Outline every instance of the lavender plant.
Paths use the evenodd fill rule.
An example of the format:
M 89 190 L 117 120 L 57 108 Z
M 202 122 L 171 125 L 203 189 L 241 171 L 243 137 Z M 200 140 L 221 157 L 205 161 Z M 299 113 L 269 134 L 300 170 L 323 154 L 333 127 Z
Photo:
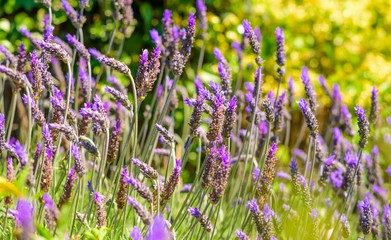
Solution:
M 235 68 L 231 57 L 216 46 L 213 50 L 216 81 L 206 81 L 204 59 L 208 38 L 208 6 L 201 0 L 195 2 L 196 13 L 188 13 L 187 25 L 177 25 L 171 10 L 165 10 L 162 17 L 162 32 L 153 28 L 150 32 L 155 48 L 142 50 L 135 67 L 122 55 L 126 38 L 130 38 L 137 22 L 133 17 L 132 0 L 116 0 L 111 3 L 115 28 L 106 47 L 89 46 L 84 40 L 85 26 L 89 20 L 83 14 L 92 8 L 90 1 L 79 1 L 77 6 L 67 0 L 61 0 L 62 10 L 76 31 L 62 38 L 53 34 L 58 27 L 53 22 L 52 1 L 43 0 L 45 14 L 42 32 L 33 34 L 27 29 L 19 29 L 28 45 L 20 44 L 16 53 L 0 45 L 0 61 L 1 92 L 10 87 L 9 99 L 0 94 L 0 220 L 1 239 L 134 239 L 326 239 L 357 238 L 371 235 L 375 239 L 391 239 L 390 187 L 391 167 L 386 170 L 386 151 L 380 136 L 390 129 L 379 131 L 384 124 L 381 108 L 381 91 L 373 86 L 370 98 L 361 100 L 368 109 L 356 105 L 353 117 L 338 84 L 329 89 L 326 78 L 319 76 L 319 82 L 325 95 L 333 100 L 329 106 L 323 106 L 317 87 L 311 80 L 311 71 L 306 67 L 302 67 L 301 74 L 305 97 L 298 96 L 300 85 L 290 76 L 295 71 L 289 68 L 289 38 L 279 26 L 275 31 L 276 91 L 268 89 L 275 84 L 267 82 L 273 74 L 264 69 L 262 37 L 258 28 L 253 28 L 248 20 L 242 21 L 243 37 L 231 44 L 238 57 L 240 67 Z M 246 57 L 256 64 L 245 69 L 241 63 Z M 122 33 L 120 44 L 115 41 L 117 29 Z M 253 79 L 247 77 L 249 70 L 254 73 Z

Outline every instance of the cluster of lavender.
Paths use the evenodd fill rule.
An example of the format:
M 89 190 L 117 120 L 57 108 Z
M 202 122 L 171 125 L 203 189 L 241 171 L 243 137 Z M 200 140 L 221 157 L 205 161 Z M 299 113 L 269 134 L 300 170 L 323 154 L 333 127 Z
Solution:
M 79 239 L 160 239 L 323 239 L 360 238 L 370 235 L 375 239 L 391 239 L 391 211 L 389 206 L 391 167 L 385 168 L 385 155 L 380 151 L 382 122 L 378 92 L 374 86 L 371 94 L 369 115 L 359 104 L 355 108 L 355 117 L 351 114 L 336 83 L 331 90 L 323 76 L 318 77 L 322 90 L 331 100 L 331 106 L 323 107 L 318 104 L 315 85 L 307 68 L 302 67 L 301 74 L 305 98 L 295 96 L 296 85 L 290 77 L 287 90 L 280 92 L 285 86 L 286 70 L 285 36 L 282 27 L 275 30 L 276 43 L 277 85 L 276 91 L 264 89 L 265 73 L 262 56 L 262 38 L 259 28 L 253 29 L 249 21 L 243 20 L 244 33 L 240 43 L 235 41 L 231 46 L 237 54 L 238 72 L 234 72 L 229 59 L 216 47 L 213 52 L 220 82 L 205 82 L 202 69 L 209 29 L 207 7 L 202 0 L 196 0 L 197 16 L 190 12 L 186 28 L 176 25 L 169 10 L 163 12 L 161 35 L 156 29 L 149 31 L 155 47 L 152 51 L 142 50 L 136 72 L 112 55 L 121 56 L 123 40 L 131 36 L 135 23 L 131 0 L 117 0 L 113 2 L 114 18 L 124 38 L 119 46 L 110 43 L 106 54 L 84 45 L 83 26 L 87 20 L 83 13 L 91 8 L 88 1 L 79 1 L 76 8 L 66 0 L 62 0 L 62 10 L 75 28 L 75 35 L 66 34 L 66 42 L 53 35 L 51 0 L 42 0 L 48 12 L 44 19 L 42 33 L 32 33 L 25 29 L 19 30 L 31 44 L 31 50 L 20 44 L 15 54 L 0 45 L 1 64 L 0 115 L 0 200 L 1 238 L 33 239 L 40 238 Z M 187 85 L 181 83 L 187 63 L 192 60 L 192 47 L 198 36 L 202 44 L 194 80 L 195 92 L 188 91 Z M 255 62 L 254 80 L 242 83 L 244 64 L 243 57 L 250 48 Z M 183 110 L 185 122 L 178 125 L 177 113 Z M 11 99 L 5 99 L 4 90 L 11 88 Z M 94 63 L 100 71 L 96 76 L 91 73 Z M 183 105 L 178 105 L 182 95 Z

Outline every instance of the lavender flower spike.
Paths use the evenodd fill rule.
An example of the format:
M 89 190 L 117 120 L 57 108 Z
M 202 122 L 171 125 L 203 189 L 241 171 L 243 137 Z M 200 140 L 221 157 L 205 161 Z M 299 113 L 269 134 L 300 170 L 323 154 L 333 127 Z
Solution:
M 196 0 L 196 7 L 198 15 L 198 17 L 200 21 L 200 28 L 202 31 L 202 38 L 205 39 L 205 34 L 208 28 L 208 21 L 206 13 L 207 9 L 205 4 L 204 1 L 205 0 Z
M 128 168 L 126 167 L 124 167 L 121 173 L 120 178 L 119 188 L 116 199 L 117 207 L 122 210 L 126 203 L 126 196 L 128 188 L 127 177 L 128 179 Z
M 165 143 L 171 145 L 173 142 L 174 144 L 174 137 L 172 133 L 171 133 L 165 128 L 161 125 L 156 123 L 155 126 L 155 127 L 159 133 L 162 137 Z
M 360 211 L 360 225 L 364 234 L 366 235 L 370 233 L 372 228 L 373 221 L 373 217 L 370 203 L 367 197 L 362 201 L 361 200 L 358 204 L 358 207 Z
M 21 73 L 7 67 L 2 65 L 0 65 L 0 73 L 2 73 L 6 75 L 12 80 L 16 87 L 21 88 L 23 88 L 27 86 L 28 85 L 28 81 L 25 75 Z
M 145 240 L 153 240 L 157 239 L 162 240 L 169 240 L 173 239 L 173 237 L 166 220 L 164 219 L 162 215 L 156 215 L 153 220 L 153 221 L 148 227 L 148 228 L 147 232 L 145 236 Z
M 311 109 L 308 105 L 305 99 L 301 98 L 298 104 L 304 116 L 305 121 L 312 137 L 315 139 L 316 139 L 319 133 L 318 130 L 318 123 L 316 118 Z
M 130 235 L 130 238 L 133 240 L 143 240 L 143 237 L 141 232 L 139 228 L 135 226 L 132 231 Z
M 176 159 L 176 164 L 174 169 L 162 191 L 161 196 L 161 206 L 164 206 L 168 201 L 171 197 L 179 181 L 180 174 L 182 170 L 182 162 L 179 160 L 181 159 Z
M 59 217 L 59 211 L 48 193 L 45 193 L 43 196 L 43 200 L 45 204 L 45 217 L 48 227 L 50 230 L 54 230 L 56 226 L 56 223 Z
M 194 107 L 191 118 L 190 119 L 189 125 L 190 127 L 190 136 L 194 138 L 195 137 L 199 136 L 199 131 L 198 129 L 200 125 L 201 121 L 201 117 L 203 109 L 205 99 L 203 95 L 198 95 L 193 107 Z
M 67 51 L 60 45 L 56 43 L 53 43 L 42 41 L 39 43 L 41 48 L 42 48 L 53 56 L 54 56 L 60 60 L 67 64 L 71 62 L 71 58 Z
M 249 240 L 249 238 L 244 232 L 240 230 L 236 230 L 236 237 L 241 240 Z
M 5 121 L 4 114 L 0 113 L 0 152 L 4 151 L 5 149 L 5 143 L 6 145 L 5 137 L 6 133 L 5 132 Z
M 222 126 L 224 121 L 224 111 L 225 113 L 224 99 L 223 95 L 219 93 L 215 97 L 213 106 L 212 121 L 209 126 L 209 130 L 207 134 L 207 136 L 208 140 L 212 142 L 216 140 L 221 131 Z
M 216 160 L 214 175 L 212 181 L 213 185 L 212 186 L 212 191 L 210 194 L 210 198 L 212 203 L 215 204 L 221 199 L 225 191 L 226 187 L 228 183 L 228 179 L 230 170 L 230 164 L 229 153 L 226 149 L 224 145 L 223 145 L 218 149 L 217 162 Z
M 159 176 L 158 172 L 150 166 L 145 163 L 140 161 L 139 159 L 133 158 L 132 159 L 133 164 L 134 164 L 139 167 L 141 172 L 146 176 L 153 179 L 157 179 Z
M 306 67 L 303 67 L 301 71 L 301 78 L 304 85 L 305 90 L 307 98 L 309 102 L 310 108 L 313 113 L 315 113 L 318 106 L 317 103 L 316 98 L 316 94 L 314 90 L 309 77 L 308 70 Z
M 252 50 L 257 56 L 260 55 L 260 44 L 258 39 L 254 31 L 251 26 L 250 22 L 248 20 L 244 20 L 242 23 L 244 30 L 244 36 L 248 39 L 249 39 Z
M 184 40 L 182 40 L 182 53 L 184 56 L 184 63 L 186 63 L 186 62 L 189 57 L 191 52 L 191 47 L 192 49 L 195 40 L 195 36 L 196 24 L 195 15 L 192 13 L 190 13 L 188 17 L 188 23 Z
M 230 138 L 233 128 L 236 122 L 237 116 L 236 114 L 237 100 L 236 96 L 233 96 L 231 100 L 229 102 L 227 107 L 224 121 L 222 129 L 222 137 L 226 139 Z
M 70 35 L 72 34 L 67 34 L 66 36 L 67 40 L 69 43 L 70 44 L 75 47 L 75 48 L 81 57 L 85 59 L 86 61 L 90 61 L 90 54 L 85 46 L 80 42 L 75 38 L 77 37 Z
M 358 118 L 358 125 L 359 129 L 358 132 L 360 137 L 359 144 L 359 145 L 362 149 L 365 148 L 366 144 L 368 143 L 369 133 L 369 123 L 364 111 L 358 104 L 355 108 L 356 114 Z
M 391 235 L 391 210 L 389 205 L 384 205 L 383 215 L 382 218 L 382 222 L 384 226 L 385 230 L 386 239 L 390 239 Z
M 121 92 L 111 87 L 106 87 L 105 90 L 113 96 L 118 103 L 119 101 L 122 105 L 123 106 L 130 111 L 132 111 L 132 105 L 129 100 L 127 96 Z
M 64 186 L 63 192 L 60 198 L 60 200 L 57 206 L 59 207 L 57 208 L 61 208 L 63 204 L 64 204 L 70 200 L 72 192 L 72 190 L 75 184 L 75 180 L 77 179 L 77 175 L 75 173 L 75 169 L 73 168 L 71 168 L 68 174 L 65 185 Z
M 77 12 L 70 4 L 67 0 L 61 0 L 63 9 L 68 18 L 76 28 L 83 25 L 86 20 L 87 19 L 83 16 L 80 16 Z
M 138 194 L 149 202 L 152 202 L 153 200 L 153 195 L 148 186 L 144 185 L 143 183 L 136 179 L 131 176 L 130 177 L 126 177 L 126 181 L 138 192 Z
M 213 229 L 213 225 L 212 224 L 206 215 L 202 214 L 198 208 L 195 208 L 189 207 L 188 211 L 189 211 L 191 215 L 197 219 L 200 223 L 200 224 L 205 230 L 205 231 L 209 232 Z
M 109 143 L 109 147 L 107 155 L 107 160 L 108 162 L 112 162 L 116 160 L 118 156 L 119 145 L 120 141 L 121 125 L 121 120 L 117 120 L 116 124 L 114 125 L 113 130 L 110 136 Z
M 350 226 L 348 220 L 345 215 L 346 214 L 342 214 L 341 218 L 342 228 L 342 236 L 345 238 L 349 238 L 351 234 L 351 231 Z
M 369 120 L 374 126 L 378 122 L 379 116 L 379 111 L 380 111 L 379 107 L 378 96 L 378 92 L 375 86 L 374 86 L 372 90 L 371 101 L 371 106 L 369 118 Z
M 98 193 L 95 193 L 94 196 L 94 201 L 97 207 L 97 228 L 102 228 L 100 227 L 106 226 L 107 222 L 107 214 L 105 208 L 105 197 L 102 195 Z
M 113 58 L 109 58 L 103 55 L 98 51 L 96 49 L 92 48 L 93 49 L 89 49 L 89 53 L 100 62 L 126 75 L 130 73 L 130 70 L 127 65 Z
M 127 198 L 128 200 L 129 205 L 133 206 L 138 216 L 140 217 L 144 224 L 149 225 L 151 221 L 151 216 L 149 212 L 138 202 L 133 198 L 128 196 Z
M 8 50 L 8 49 L 3 46 L 0 46 L 0 52 L 4 55 L 6 62 L 8 62 L 10 66 L 16 67 L 17 63 L 17 60 L 15 56 L 9 51 Z
M 277 61 L 276 59 L 277 64 L 281 67 L 285 65 L 286 60 L 285 56 L 284 43 L 285 45 L 284 34 L 283 29 L 282 29 L 279 27 L 278 26 L 275 32 L 275 33 L 277 41 L 277 50 L 276 55 Z
M 86 173 L 87 169 L 86 171 L 85 161 L 81 158 L 81 156 L 79 152 L 78 146 L 74 144 L 72 144 L 71 149 L 72 153 L 74 158 L 75 170 L 79 176 L 82 176 Z
M 9 210 L 9 211 L 15 218 L 16 225 L 17 227 L 22 229 L 23 233 L 22 234 L 22 239 L 31 239 L 33 236 L 34 231 L 35 233 L 34 220 L 34 210 L 33 206 L 28 200 L 24 199 L 19 199 L 16 208 L 16 210 Z

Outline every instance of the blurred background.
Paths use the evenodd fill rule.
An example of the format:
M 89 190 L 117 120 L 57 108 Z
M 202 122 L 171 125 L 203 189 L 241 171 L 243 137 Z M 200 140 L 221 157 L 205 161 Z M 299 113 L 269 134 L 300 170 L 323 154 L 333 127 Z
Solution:
M 283 27 L 285 33 L 287 57 L 287 76 L 292 76 L 296 81 L 300 81 L 300 68 L 305 65 L 309 68 L 315 82 L 320 74 L 325 75 L 330 88 L 334 82 L 339 84 L 344 94 L 344 101 L 352 107 L 356 103 L 367 105 L 371 87 L 375 85 L 378 87 L 383 108 L 382 114 L 391 114 L 391 109 L 383 107 L 391 103 L 391 35 L 387 29 L 391 29 L 391 2 L 387 0 L 350 0 L 343 1 L 335 0 L 321 1 L 267 0 L 263 1 L 205 0 L 208 10 L 209 29 L 207 36 L 205 63 L 201 75 L 204 81 L 217 79 L 217 62 L 213 56 L 213 48 L 217 47 L 227 56 L 235 74 L 237 57 L 231 46 L 234 40 L 241 41 L 241 23 L 243 19 L 248 19 L 254 27 L 260 27 L 262 36 L 262 54 L 265 61 L 266 84 L 275 84 L 275 42 L 274 31 L 277 26 Z M 173 10 L 176 24 L 186 25 L 188 12 L 196 12 L 194 1 L 186 0 L 154 1 L 145 1 L 135 0 L 133 4 L 134 16 L 136 22 L 135 29 L 131 37 L 126 39 L 121 59 L 136 70 L 138 57 L 142 48 L 153 48 L 148 31 L 155 27 L 161 33 L 161 19 L 164 8 Z M 22 39 L 27 46 L 29 42 L 17 31 L 23 26 L 33 32 L 42 32 L 42 20 L 46 10 L 43 5 L 32 0 L 0 0 L 0 44 L 14 51 Z M 114 27 L 112 2 L 104 0 L 92 0 L 86 13 L 87 21 L 83 28 L 85 33 L 85 43 L 87 47 L 105 48 Z M 68 32 L 74 34 L 76 30 L 67 19 L 61 8 L 61 1 L 53 0 L 55 35 L 63 39 Z M 201 41 L 198 37 L 192 56 L 192 64 L 187 71 L 187 78 L 191 80 L 194 76 L 194 71 L 198 58 Z M 245 80 L 251 80 L 253 68 L 246 68 Z M 248 49 L 245 64 L 252 64 L 252 57 L 248 48 Z M 119 45 L 123 35 L 118 31 L 114 43 Z M 77 1 L 71 1 L 72 5 L 77 9 Z M 319 94 L 321 101 L 328 101 Z M 302 91 L 301 85 L 297 90 Z
M 292 76 L 295 82 L 296 100 L 304 93 L 300 78 L 300 70 L 304 65 L 309 68 L 312 81 L 316 87 L 320 107 L 318 111 L 319 116 L 330 105 L 330 100 L 321 90 L 318 80 L 319 75 L 323 75 L 327 80 L 327 84 L 331 89 L 334 83 L 339 83 L 343 96 L 343 102 L 349 106 L 352 114 L 357 103 L 369 110 L 372 85 L 378 88 L 383 119 L 391 114 L 391 70 L 391 34 L 387 30 L 391 29 L 391 0 L 330 0 L 326 1 L 316 0 L 303 1 L 295 0 L 266 0 L 262 1 L 252 0 L 241 1 L 231 0 L 205 0 L 209 27 L 206 37 L 206 48 L 204 62 L 200 76 L 204 82 L 219 81 L 217 70 L 217 61 L 213 55 L 213 50 L 216 46 L 221 50 L 233 68 L 233 80 L 237 78 L 238 64 L 238 56 L 231 46 L 234 41 L 241 41 L 243 30 L 241 24 L 244 19 L 248 19 L 254 27 L 259 27 L 262 35 L 262 56 L 265 61 L 264 65 L 265 91 L 277 89 L 275 56 L 276 44 L 274 32 L 277 27 L 284 28 L 287 60 L 286 69 L 286 77 Z M 182 27 L 186 26 L 188 13 L 196 12 L 195 1 L 187 0 L 153 1 L 133 0 L 134 28 L 131 36 L 126 38 L 121 31 L 116 31 L 113 46 L 110 56 L 117 57 L 130 66 L 133 72 L 137 71 L 139 54 L 143 48 L 152 49 L 154 45 L 148 32 L 155 27 L 161 34 L 161 20 L 164 9 L 172 10 L 175 23 Z M 21 41 L 30 49 L 30 42 L 17 31 L 24 26 L 39 37 L 43 27 L 42 21 L 47 10 L 43 5 L 32 0 L 0 0 L 0 44 L 15 52 Z M 83 27 L 85 45 L 105 52 L 114 26 L 114 5 L 112 1 L 102 0 L 92 0 L 85 13 L 87 20 Z M 60 0 L 53 0 L 53 14 L 54 34 L 64 40 L 67 33 L 76 34 L 76 29 L 68 20 L 62 9 Z M 194 91 L 194 77 L 202 41 L 198 30 L 197 37 L 190 61 L 181 80 L 180 86 L 184 86 L 191 96 Z M 243 61 L 243 80 L 252 82 L 255 69 L 254 57 L 247 45 Z M 180 123 L 184 123 L 185 117 L 183 111 L 176 111 L 175 118 L 178 122 L 175 127 L 181 130 Z M 99 71 L 99 64 L 95 61 L 92 66 L 95 76 Z M 69 0 L 73 7 L 78 9 L 78 0 Z M 129 84 L 128 79 L 117 75 L 125 85 Z M 123 51 L 118 57 L 116 52 L 121 46 L 123 40 Z M 287 77 L 283 83 L 283 88 L 287 89 Z M 387 125 L 384 119 L 379 126 Z M 103 83 L 99 90 L 105 89 Z M 297 124 L 300 119 L 293 119 Z

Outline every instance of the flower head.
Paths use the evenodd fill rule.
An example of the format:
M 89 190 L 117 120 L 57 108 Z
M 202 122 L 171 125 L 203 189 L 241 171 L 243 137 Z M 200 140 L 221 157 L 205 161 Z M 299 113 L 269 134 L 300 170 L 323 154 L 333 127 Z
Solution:
M 286 60 L 285 56 L 284 43 L 285 45 L 284 34 L 283 29 L 282 29 L 279 27 L 277 27 L 275 33 L 277 41 L 277 50 L 276 55 L 277 61 L 276 59 L 277 64 L 281 67 L 285 65 Z
M 147 240 L 161 239 L 162 240 L 168 240 L 172 239 L 172 234 L 169 229 L 165 220 L 162 215 L 156 215 L 153 220 L 153 221 L 148 227 L 147 232 L 145 238 Z
M 360 138 L 359 142 L 359 146 L 362 148 L 364 148 L 368 142 L 369 134 L 369 123 L 364 110 L 358 105 L 355 108 L 356 114 L 358 118 L 358 125 L 359 129 L 358 131 Z

